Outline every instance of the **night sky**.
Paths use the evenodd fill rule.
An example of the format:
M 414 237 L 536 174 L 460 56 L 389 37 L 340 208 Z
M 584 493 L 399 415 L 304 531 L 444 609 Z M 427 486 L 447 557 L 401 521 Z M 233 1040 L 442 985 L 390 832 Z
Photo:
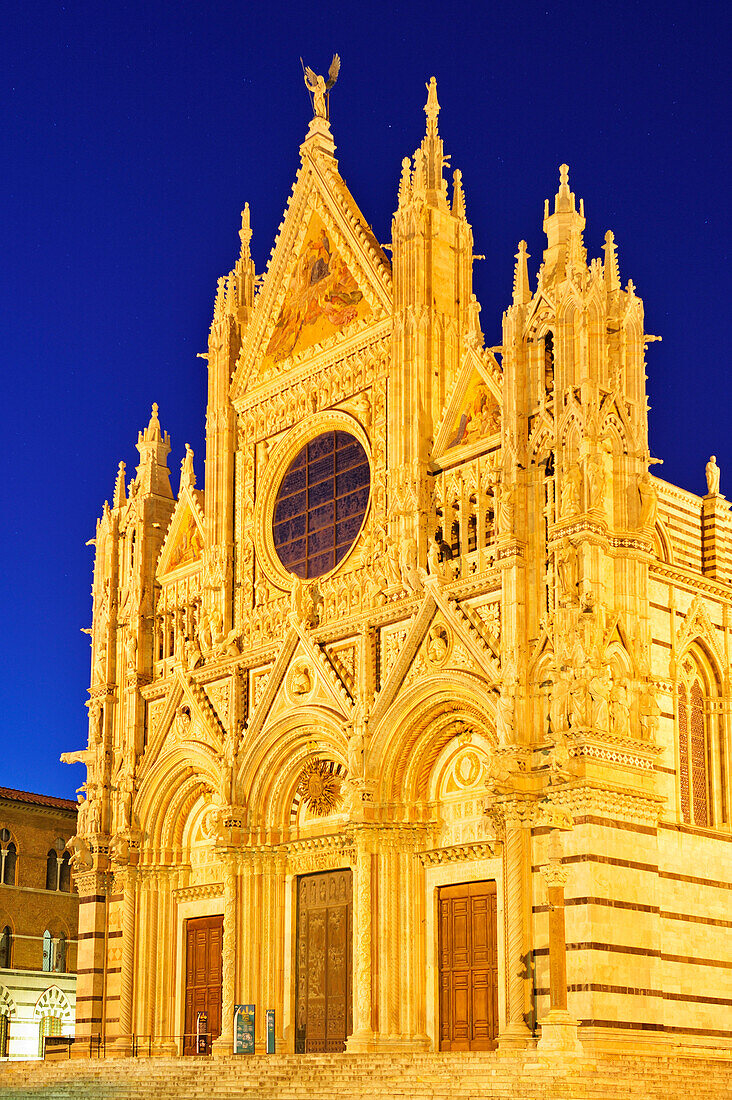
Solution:
M 295 172 L 311 112 L 299 60 L 324 73 L 335 50 L 343 58 L 340 78 L 331 98 L 331 118 L 341 172 L 380 242 L 389 241 L 401 160 L 419 145 L 424 127 L 425 81 L 437 76 L 441 131 L 453 168 L 461 167 L 476 250 L 488 258 L 476 264 L 475 282 L 487 344 L 499 344 L 501 313 L 510 300 L 516 242 L 527 239 L 533 281 L 544 243 L 541 227 L 543 202 L 557 190 L 559 163 L 570 164 L 570 187 L 585 200 L 588 256 L 599 256 L 606 229 L 615 231 L 623 286 L 631 277 L 646 307 L 646 330 L 664 339 L 648 348 L 652 452 L 665 461 L 654 472 L 695 492 L 705 492 L 704 463 L 714 451 L 722 470 L 722 492 L 732 492 L 731 390 L 726 353 L 729 138 L 729 8 L 721 3 L 679 3 L 391 2 L 289 4 L 273 1 L 24 2 L 4 4 L 0 24 L 0 89 L 3 160 L 0 176 L 0 353 L 5 391 L 2 566 L 2 785 L 72 797 L 84 770 L 58 764 L 59 753 L 85 746 L 89 650 L 93 549 L 85 547 L 123 458 L 131 474 L 138 458 L 134 444 L 155 400 L 174 447 L 170 459 L 175 489 L 185 441 L 193 446 L 202 486 L 206 364 L 195 355 L 205 349 L 217 276 L 229 272 L 238 251 L 239 211 L 250 202 L 258 272 L 267 261 Z

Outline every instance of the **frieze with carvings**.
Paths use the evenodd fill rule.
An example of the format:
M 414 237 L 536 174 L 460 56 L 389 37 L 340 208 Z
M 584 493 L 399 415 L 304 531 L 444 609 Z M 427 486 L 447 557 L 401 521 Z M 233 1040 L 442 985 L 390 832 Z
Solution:
M 419 853 L 419 859 L 424 867 L 428 867 L 459 862 L 469 862 L 497 858 L 501 855 L 502 847 L 499 841 L 480 841 L 449 846 Z

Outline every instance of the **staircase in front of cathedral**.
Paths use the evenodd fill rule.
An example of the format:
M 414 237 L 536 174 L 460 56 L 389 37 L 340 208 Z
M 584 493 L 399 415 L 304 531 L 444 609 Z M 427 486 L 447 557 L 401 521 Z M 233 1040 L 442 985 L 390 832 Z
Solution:
M 477 1100 L 492 1097 L 508 1100 L 698 1100 L 727 1100 L 732 1094 L 732 1051 L 694 1055 L 607 1055 L 567 1059 L 539 1058 L 536 1052 L 508 1054 L 490 1053 L 242 1056 L 211 1059 L 169 1058 L 6 1063 L 0 1067 L 0 1100 L 228 1100 L 250 1097 L 254 1100 L 380 1100 Z

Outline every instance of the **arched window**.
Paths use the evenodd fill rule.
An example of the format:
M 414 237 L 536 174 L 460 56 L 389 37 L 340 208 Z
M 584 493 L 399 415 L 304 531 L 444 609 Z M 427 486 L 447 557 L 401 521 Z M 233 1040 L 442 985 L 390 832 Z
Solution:
M 544 385 L 545 391 L 548 395 L 552 393 L 554 389 L 554 340 L 552 331 L 548 331 L 543 340 L 543 349 Z
M 66 973 L 66 962 L 67 944 L 65 935 L 62 932 L 55 943 L 55 956 L 53 968 L 54 972 L 59 973 Z
M 678 747 L 680 814 L 683 822 L 708 828 L 727 821 L 727 798 L 724 782 L 725 756 L 718 683 L 699 647 L 694 646 L 682 662 L 678 688 Z M 715 773 L 718 779 L 716 793 L 714 781 Z
M 4 1013 L 0 1015 L 0 1058 L 5 1058 L 8 1056 L 9 1036 L 9 1017 Z
M 43 934 L 43 945 L 42 968 L 43 972 L 51 972 L 54 967 L 54 943 L 50 932 L 47 928 Z
M 65 851 L 61 861 L 59 877 L 59 890 L 63 892 L 71 892 L 71 868 L 70 853 Z
M 46 890 L 58 890 L 59 868 L 59 863 L 56 851 L 53 847 L 47 854 L 46 883 Z
M 0 969 L 8 969 L 11 967 L 12 955 L 12 932 L 10 926 L 6 925 L 0 933 Z
M 2 846 L 0 858 L 2 874 L 1 878 L 3 885 L 15 885 L 16 876 L 17 849 L 14 841 L 10 840 Z M 7 830 L 2 831 L 7 833 Z

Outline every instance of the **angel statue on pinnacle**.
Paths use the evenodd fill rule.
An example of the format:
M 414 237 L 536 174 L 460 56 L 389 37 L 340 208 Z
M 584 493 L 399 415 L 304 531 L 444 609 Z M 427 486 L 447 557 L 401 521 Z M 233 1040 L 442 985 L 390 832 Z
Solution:
M 329 92 L 336 82 L 339 74 L 340 66 L 340 56 L 336 53 L 333 57 L 328 73 L 327 82 L 322 75 L 317 74 L 309 67 L 303 65 L 304 78 L 306 86 L 311 94 L 314 116 L 329 120 Z

